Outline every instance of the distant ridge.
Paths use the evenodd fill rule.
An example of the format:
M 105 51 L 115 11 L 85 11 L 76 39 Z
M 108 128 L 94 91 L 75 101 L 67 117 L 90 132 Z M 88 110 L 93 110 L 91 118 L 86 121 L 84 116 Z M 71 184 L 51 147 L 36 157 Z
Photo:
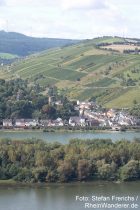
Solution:
M 49 38 L 38 38 L 27 36 L 26 35 L 14 32 L 10 32 L 0 31 L 0 53 L 6 53 L 13 54 L 19 56 L 27 56 L 31 54 L 52 48 L 56 47 L 60 47 L 77 43 L 79 41 L 77 40 L 67 39 Z

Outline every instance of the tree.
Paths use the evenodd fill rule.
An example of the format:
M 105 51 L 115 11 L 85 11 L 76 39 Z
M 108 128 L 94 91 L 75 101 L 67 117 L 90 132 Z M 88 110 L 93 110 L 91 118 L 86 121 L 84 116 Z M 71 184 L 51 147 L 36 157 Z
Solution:
M 136 180 L 139 178 L 140 178 L 140 168 L 139 161 L 134 160 L 130 160 L 129 162 L 120 169 L 120 176 L 121 180 L 125 181 L 129 181 Z
M 75 176 L 73 175 L 75 175 L 74 171 L 74 167 L 73 169 L 71 162 L 69 161 L 67 161 L 63 160 L 65 161 L 61 161 L 59 167 L 57 169 L 59 180 L 62 182 L 66 182 L 72 180 Z
M 77 170 L 78 176 L 78 180 L 82 181 L 83 180 L 88 180 L 91 176 L 91 172 L 90 174 L 91 170 L 91 165 L 90 165 L 88 160 L 82 159 L 84 160 L 79 160 L 78 163 Z
M 104 163 L 102 166 L 98 167 L 98 174 L 99 178 L 103 179 L 104 180 L 109 180 L 114 179 L 114 165 Z
M 49 119 L 55 119 L 56 115 L 56 109 L 52 106 L 48 105 L 44 105 L 42 108 L 42 113 L 46 115 L 44 116 L 47 117 Z
M 137 117 L 140 117 L 140 104 L 134 104 L 134 105 L 130 110 L 130 114 Z
M 134 106 L 135 105 L 137 104 L 137 100 L 135 98 L 133 101 Z
M 34 169 L 32 173 L 33 173 L 34 178 L 36 182 L 45 182 L 46 180 L 47 174 L 48 172 L 46 168 L 44 167 L 41 167 Z

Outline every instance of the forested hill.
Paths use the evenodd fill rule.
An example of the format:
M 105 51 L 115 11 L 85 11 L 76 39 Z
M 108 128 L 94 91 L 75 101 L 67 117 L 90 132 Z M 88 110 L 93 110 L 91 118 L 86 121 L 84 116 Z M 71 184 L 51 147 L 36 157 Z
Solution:
M 0 31 L 0 53 L 6 53 L 13 54 L 19 56 L 26 56 L 30 54 L 38 52 L 51 48 L 56 47 L 60 47 L 76 43 L 78 42 L 75 40 L 66 39 L 48 38 L 40 38 L 30 37 L 19 33 L 11 32 Z

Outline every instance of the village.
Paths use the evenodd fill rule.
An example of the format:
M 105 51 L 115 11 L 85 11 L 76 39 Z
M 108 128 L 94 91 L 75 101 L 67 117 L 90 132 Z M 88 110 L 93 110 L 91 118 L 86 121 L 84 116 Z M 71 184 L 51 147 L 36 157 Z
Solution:
M 39 128 L 37 129 L 46 128 L 53 128 L 57 127 L 64 128 L 68 127 L 75 128 L 80 128 L 80 127 L 84 128 L 89 127 L 95 129 L 95 128 L 102 129 L 110 129 L 116 131 L 122 130 L 126 128 L 136 127 L 139 128 L 140 123 L 140 119 L 130 115 L 127 111 L 126 109 L 119 110 L 115 109 L 109 109 L 107 110 L 102 108 L 94 102 L 85 101 L 83 102 L 77 101 L 77 103 L 74 107 L 74 109 L 78 111 L 79 114 L 76 116 L 70 116 L 69 120 L 58 118 L 54 120 L 50 119 L 3 119 L 1 127 L 1 129 L 22 129 Z

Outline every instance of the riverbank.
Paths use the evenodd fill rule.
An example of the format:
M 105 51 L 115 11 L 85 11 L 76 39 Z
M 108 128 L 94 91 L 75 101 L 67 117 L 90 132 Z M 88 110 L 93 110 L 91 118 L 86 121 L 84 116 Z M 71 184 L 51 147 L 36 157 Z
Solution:
M 52 183 L 53 182 L 45 183 L 33 183 L 19 182 L 15 181 L 10 179 L 11 180 L 0 180 L 0 188 L 47 188 L 51 186 L 52 188 L 52 186 L 56 186 L 58 187 L 64 185 L 64 186 L 68 186 L 85 185 L 94 185 L 94 184 L 102 186 L 103 185 L 114 184 L 118 185 L 125 184 L 140 183 L 140 180 L 134 181 L 122 182 L 124 181 L 112 181 L 98 180 L 90 181 L 84 182 L 86 181 L 79 182 L 79 181 L 63 183 L 58 182 Z
M 81 133 L 85 132 L 90 133 L 110 133 L 127 132 L 140 132 L 140 128 L 134 129 L 130 128 L 132 129 L 117 130 L 107 129 L 101 128 L 103 129 L 98 128 L 98 129 L 93 128 L 89 129 L 83 128 L 76 129 L 78 128 L 65 129 L 67 128 L 56 128 L 40 129 L 28 129 L 20 128 L 20 129 L 15 128 L 13 129 L 0 129 L 0 132 L 24 132 L 26 133 L 31 132 L 35 132 L 40 133 L 38 132 L 54 133 L 54 132 L 57 133 L 77 133 L 81 132 Z
M 0 180 L 0 187 L 5 187 L 3 188 L 7 187 L 6 188 L 12 187 L 16 188 L 14 187 L 21 187 L 19 188 L 26 187 L 33 187 L 31 188 L 35 187 L 33 188 L 40 187 L 47 187 L 48 183 L 34 183 L 20 182 L 15 181 L 11 179 L 9 180 Z

